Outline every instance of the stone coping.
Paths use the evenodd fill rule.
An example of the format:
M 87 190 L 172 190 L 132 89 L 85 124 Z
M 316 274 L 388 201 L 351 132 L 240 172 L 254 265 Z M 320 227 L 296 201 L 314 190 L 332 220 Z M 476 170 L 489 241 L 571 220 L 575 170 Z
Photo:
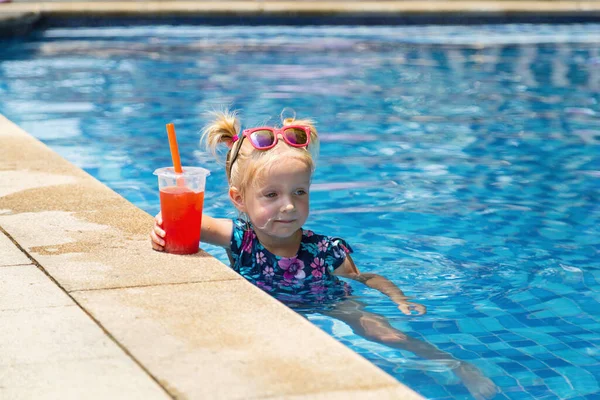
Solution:
M 62 1 L 32 2 L 25 0 L 14 0 L 14 3 L 0 4 L 0 14 L 11 12 L 39 12 L 45 16 L 102 15 L 240 15 L 276 15 L 280 14 L 311 15 L 336 15 L 359 14 L 363 16 L 374 15 L 398 15 L 407 16 L 419 14 L 450 14 L 454 13 L 482 15 L 508 15 L 519 14 L 550 15 L 567 15 L 589 17 L 600 13 L 600 1 L 532 0 L 528 1 L 508 0 L 493 1 L 471 0 L 395 1 L 288 1 L 283 0 L 229 1 L 182 1 L 178 0 L 166 1 Z
M 187 17 L 216 18 L 218 23 L 226 23 L 231 16 L 235 20 L 240 17 L 255 18 L 247 22 L 270 23 L 268 18 L 279 18 L 281 23 L 301 23 L 301 17 L 314 18 L 306 22 L 316 24 L 327 23 L 362 24 L 429 23 L 495 23 L 518 22 L 559 22 L 565 20 L 600 21 L 600 0 L 576 1 L 552 0 L 531 0 L 527 1 L 505 0 L 496 1 L 466 0 L 395 1 L 391 0 L 375 1 L 342 0 L 324 1 L 303 0 L 299 1 L 275 0 L 202 1 L 184 0 L 146 1 L 53 1 L 41 2 L 26 0 L 13 0 L 13 3 L 0 3 L 0 38 L 22 36 L 30 32 L 43 17 L 60 18 L 141 17 Z
M 286 307 L 246 281 L 228 267 L 203 251 L 191 256 L 178 256 L 152 251 L 148 236 L 153 218 L 80 169 L 72 165 L 0 114 L 0 319 L 3 327 L 0 331 L 0 398 L 54 398 L 119 399 L 208 398 L 231 399 L 247 398 L 338 399 L 421 399 L 417 394 Z

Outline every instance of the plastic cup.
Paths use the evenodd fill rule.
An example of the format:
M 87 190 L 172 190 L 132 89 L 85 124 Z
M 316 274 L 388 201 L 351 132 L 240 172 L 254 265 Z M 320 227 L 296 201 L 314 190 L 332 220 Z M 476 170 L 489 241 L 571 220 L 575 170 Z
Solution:
M 193 254 L 199 251 L 202 215 L 206 177 L 211 174 L 209 170 L 197 167 L 183 167 L 183 174 L 176 173 L 173 167 L 166 167 L 154 170 L 154 175 L 158 175 L 161 211 L 163 222 L 163 228 L 166 233 L 164 248 L 166 252 L 177 254 Z

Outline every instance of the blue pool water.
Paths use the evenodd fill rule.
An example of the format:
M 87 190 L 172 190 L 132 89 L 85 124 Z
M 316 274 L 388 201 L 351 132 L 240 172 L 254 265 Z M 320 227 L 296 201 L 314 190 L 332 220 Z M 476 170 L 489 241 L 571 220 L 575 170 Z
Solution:
M 387 276 L 428 309 L 426 316 L 403 316 L 384 295 L 353 282 L 354 290 L 370 311 L 385 314 L 393 326 L 476 366 L 501 389 L 496 399 L 600 399 L 600 25 L 413 26 L 409 27 L 196 26 L 176 24 L 172 26 L 54 28 L 38 31 L 25 39 L 0 41 L 0 112 L 147 212 L 154 214 L 160 209 L 153 169 L 170 164 L 164 124 L 175 122 L 184 164 L 210 168 L 205 210 L 215 217 L 235 216 L 227 198 L 224 170 L 198 148 L 199 130 L 207 120 L 203 112 L 226 105 L 240 110 L 245 127 L 276 122 L 283 107 L 292 107 L 299 117 L 315 118 L 322 137 L 321 155 L 312 190 L 312 213 L 307 227 L 331 235 L 340 235 L 353 245 L 358 268 Z M 429 399 L 471 399 L 469 392 L 443 363 L 425 362 L 410 352 L 390 349 L 357 336 L 342 322 L 305 310 L 308 319 Z M 208 247 L 209 251 L 226 262 L 221 250 Z

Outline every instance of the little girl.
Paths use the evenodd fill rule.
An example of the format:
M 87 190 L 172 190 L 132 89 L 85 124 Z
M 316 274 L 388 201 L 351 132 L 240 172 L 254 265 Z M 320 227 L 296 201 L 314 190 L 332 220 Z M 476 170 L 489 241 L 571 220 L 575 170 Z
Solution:
M 309 303 L 319 305 L 318 311 L 348 324 L 356 334 L 387 346 L 410 351 L 422 357 L 438 361 L 452 367 L 476 399 L 491 398 L 496 392 L 495 385 L 473 366 L 459 360 L 429 344 L 411 337 L 392 327 L 384 316 L 366 311 L 364 304 L 351 297 L 351 287 L 337 277 L 342 277 L 357 281 L 377 290 L 388 296 L 404 314 L 425 314 L 425 306 L 413 302 L 391 281 L 374 273 L 361 273 L 351 258 L 352 249 L 342 238 L 321 235 L 302 228 L 309 216 L 309 198 L 311 179 L 315 168 L 314 159 L 319 147 L 317 132 L 311 120 L 284 119 L 282 128 L 262 127 L 247 129 L 240 133 L 240 124 L 234 113 L 218 113 L 213 123 L 205 128 L 202 138 L 207 148 L 216 156 L 217 145 L 224 144 L 228 147 L 225 166 L 229 187 L 229 198 L 240 213 L 239 219 L 217 219 L 203 214 L 201 230 L 201 241 L 223 247 L 227 250 L 233 269 L 254 284 L 290 306 Z M 162 228 L 162 217 L 158 214 L 151 234 L 152 248 L 162 252 L 167 234 Z

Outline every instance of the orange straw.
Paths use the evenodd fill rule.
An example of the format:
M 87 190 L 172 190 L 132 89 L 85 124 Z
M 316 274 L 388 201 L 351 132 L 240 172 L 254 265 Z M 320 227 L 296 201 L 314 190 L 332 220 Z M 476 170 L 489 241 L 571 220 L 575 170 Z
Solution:
M 166 127 L 168 135 L 170 149 L 175 173 L 181 174 L 182 170 L 179 152 L 177 142 L 175 130 L 173 123 L 167 123 Z

